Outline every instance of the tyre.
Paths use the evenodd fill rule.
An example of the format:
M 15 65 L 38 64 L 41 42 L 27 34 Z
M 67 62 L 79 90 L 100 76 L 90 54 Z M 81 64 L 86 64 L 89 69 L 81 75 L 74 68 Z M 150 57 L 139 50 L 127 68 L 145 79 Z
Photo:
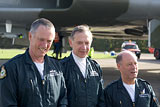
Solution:
M 154 52 L 154 56 L 157 60 L 160 59 L 160 49 L 155 49 Z
M 140 55 L 141 54 L 137 55 L 137 58 L 140 59 Z
M 135 52 L 136 55 L 138 59 L 140 59 L 141 53 L 142 52 Z

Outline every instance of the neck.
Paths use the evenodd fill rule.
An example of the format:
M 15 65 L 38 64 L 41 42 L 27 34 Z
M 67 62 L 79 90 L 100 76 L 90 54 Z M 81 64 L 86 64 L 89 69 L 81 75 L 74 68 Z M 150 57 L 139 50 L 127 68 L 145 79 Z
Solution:
M 132 79 L 126 79 L 122 78 L 122 81 L 127 84 L 129 85 L 134 84 L 135 84 L 135 82 L 136 78 Z
M 29 50 L 29 53 L 33 62 L 42 63 L 44 62 L 44 57 L 38 57 L 31 51 L 33 50 Z
M 73 51 L 72 50 L 72 54 L 74 58 L 77 58 L 81 60 L 85 60 L 86 58 L 87 57 L 81 58 L 79 56 L 75 55 Z

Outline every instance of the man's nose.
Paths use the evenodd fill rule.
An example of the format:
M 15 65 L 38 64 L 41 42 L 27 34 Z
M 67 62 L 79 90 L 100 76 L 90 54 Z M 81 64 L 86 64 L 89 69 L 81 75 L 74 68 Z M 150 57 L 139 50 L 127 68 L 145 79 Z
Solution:
M 136 68 L 137 70 L 137 64 L 133 64 L 133 68 L 135 69 Z
M 87 47 L 85 43 L 82 44 L 83 49 L 86 49 Z
M 47 45 L 47 41 L 43 41 L 42 45 L 44 45 L 42 46 L 46 48 L 48 44 Z

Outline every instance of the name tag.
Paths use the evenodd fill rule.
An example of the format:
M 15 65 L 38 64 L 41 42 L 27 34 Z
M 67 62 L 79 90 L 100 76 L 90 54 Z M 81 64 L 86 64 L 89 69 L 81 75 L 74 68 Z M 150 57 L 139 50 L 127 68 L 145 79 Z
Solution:
M 140 94 L 139 97 L 148 97 L 150 95 L 148 94 Z
M 96 71 L 92 71 L 90 75 L 91 76 L 99 76 L 99 75 Z
M 59 73 L 55 70 L 51 70 L 50 72 L 50 76 L 57 76 L 61 74 Z

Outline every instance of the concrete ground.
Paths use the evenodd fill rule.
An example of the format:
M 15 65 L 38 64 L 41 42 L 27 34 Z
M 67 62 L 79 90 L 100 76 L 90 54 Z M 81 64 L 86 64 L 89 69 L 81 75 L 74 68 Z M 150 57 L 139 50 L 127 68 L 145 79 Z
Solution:
M 159 85 L 160 81 L 160 60 L 155 60 L 155 57 L 154 59 L 153 54 L 142 54 L 141 58 L 138 60 L 139 68 L 139 73 L 138 77 L 143 79 L 147 81 L 152 85 L 153 89 L 155 92 L 160 102 L 160 83 Z M 107 84 L 114 80 L 119 79 L 120 74 L 118 70 L 117 69 L 115 59 L 96 59 L 96 61 L 101 65 L 103 72 L 104 84 L 105 88 Z
M 139 73 L 138 77 L 139 77 L 148 81 L 152 86 L 157 96 L 160 102 L 160 83 L 159 85 L 160 81 L 160 60 L 155 60 L 155 57 L 154 59 L 153 54 L 142 54 L 141 58 L 138 60 L 139 66 Z M 101 65 L 103 72 L 104 84 L 104 86 L 105 88 L 107 84 L 114 80 L 118 79 L 120 75 L 119 71 L 118 71 L 116 66 L 115 59 L 96 59 L 97 62 Z M 8 60 L 0 60 L 0 65 L 1 65 L 7 61 Z

